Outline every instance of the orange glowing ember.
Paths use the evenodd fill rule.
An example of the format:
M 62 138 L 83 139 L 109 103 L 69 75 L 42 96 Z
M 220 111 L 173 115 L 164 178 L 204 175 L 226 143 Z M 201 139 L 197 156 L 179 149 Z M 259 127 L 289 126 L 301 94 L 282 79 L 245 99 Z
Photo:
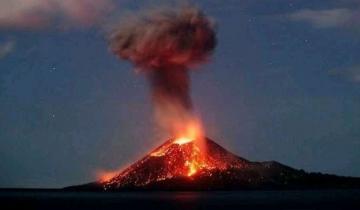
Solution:
M 106 182 L 113 178 L 113 177 L 119 173 L 118 171 L 98 171 L 97 174 L 98 180 L 100 180 L 100 182 Z

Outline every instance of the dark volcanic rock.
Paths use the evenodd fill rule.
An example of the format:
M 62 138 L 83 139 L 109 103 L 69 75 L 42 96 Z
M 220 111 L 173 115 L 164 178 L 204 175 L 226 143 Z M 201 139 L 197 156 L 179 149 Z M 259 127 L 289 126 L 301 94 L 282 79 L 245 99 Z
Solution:
M 210 139 L 205 140 L 206 155 L 201 155 L 200 151 L 193 141 L 177 144 L 175 140 L 171 139 L 140 160 L 109 180 L 102 182 L 98 182 L 66 188 L 72 190 L 105 190 L 109 191 L 128 190 L 232 190 L 255 189 L 308 189 L 331 188 L 360 188 L 360 178 L 343 177 L 316 173 L 308 173 L 302 170 L 297 170 L 282 164 L 274 161 L 264 162 L 252 162 L 232 154 Z

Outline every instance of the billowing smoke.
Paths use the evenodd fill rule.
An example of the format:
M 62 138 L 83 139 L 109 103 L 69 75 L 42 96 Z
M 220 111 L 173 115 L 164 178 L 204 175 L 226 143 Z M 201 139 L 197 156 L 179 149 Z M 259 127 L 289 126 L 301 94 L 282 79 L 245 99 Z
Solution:
M 195 65 L 205 62 L 209 57 L 213 51 L 216 45 L 216 36 L 213 22 L 198 9 L 194 7 L 185 7 L 174 9 L 163 9 L 148 11 L 137 16 L 128 19 L 113 30 L 109 37 L 110 47 L 113 52 L 118 56 L 123 59 L 131 61 L 139 71 L 145 74 L 149 80 L 151 88 L 153 101 L 155 106 L 155 114 L 157 122 L 173 134 L 181 133 L 185 128 L 184 126 L 190 123 L 194 118 L 192 111 L 192 102 L 190 96 L 190 90 L 189 69 Z

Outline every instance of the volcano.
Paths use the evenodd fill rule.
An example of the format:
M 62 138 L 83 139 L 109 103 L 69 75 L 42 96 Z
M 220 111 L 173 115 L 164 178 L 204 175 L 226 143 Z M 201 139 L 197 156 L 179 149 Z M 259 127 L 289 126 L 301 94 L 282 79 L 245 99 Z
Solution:
M 205 138 L 202 146 L 199 146 L 196 141 L 184 138 L 178 139 L 170 139 L 140 160 L 136 162 L 110 179 L 105 181 L 99 181 L 83 185 L 69 187 L 65 189 L 76 190 L 97 190 L 110 191 L 133 190 L 232 190 L 255 189 L 307 189 L 340 188 L 360 188 L 360 178 L 346 177 L 317 173 L 309 173 L 302 170 L 298 170 L 274 161 L 258 162 L 253 162 L 235 155 L 225 149 L 210 139 Z M 206 152 L 201 151 L 201 148 L 206 148 Z

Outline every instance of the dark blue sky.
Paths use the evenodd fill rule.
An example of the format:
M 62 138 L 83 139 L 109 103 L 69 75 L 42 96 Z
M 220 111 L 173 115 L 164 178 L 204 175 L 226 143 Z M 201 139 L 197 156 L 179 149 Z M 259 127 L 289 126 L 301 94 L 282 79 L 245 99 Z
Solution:
M 196 109 L 202 116 L 208 136 L 238 155 L 251 160 L 275 160 L 297 168 L 341 175 L 360 176 L 360 0 L 331 0 L 327 1 L 237 0 L 220 1 L 214 0 L 200 0 L 196 4 L 216 20 L 218 28 L 218 46 L 211 62 L 192 74 L 192 94 Z M 109 52 L 102 27 L 98 24 L 90 24 L 77 16 L 55 7 L 56 16 L 49 20 L 48 12 L 39 17 L 52 22 L 34 27 L 28 27 L 30 23 L 20 17 L 15 21 L 1 12 L 8 4 L 0 1 L 0 57 L 0 187 L 57 187 L 88 182 L 96 179 L 96 171 L 118 169 L 131 163 L 167 139 L 166 135 L 158 133 L 153 123 L 150 99 L 145 79 L 135 74 L 130 64 L 119 60 Z M 112 13 L 117 15 L 156 5 L 159 1 L 139 1 L 114 1 Z M 21 15 L 27 8 L 18 11 Z

